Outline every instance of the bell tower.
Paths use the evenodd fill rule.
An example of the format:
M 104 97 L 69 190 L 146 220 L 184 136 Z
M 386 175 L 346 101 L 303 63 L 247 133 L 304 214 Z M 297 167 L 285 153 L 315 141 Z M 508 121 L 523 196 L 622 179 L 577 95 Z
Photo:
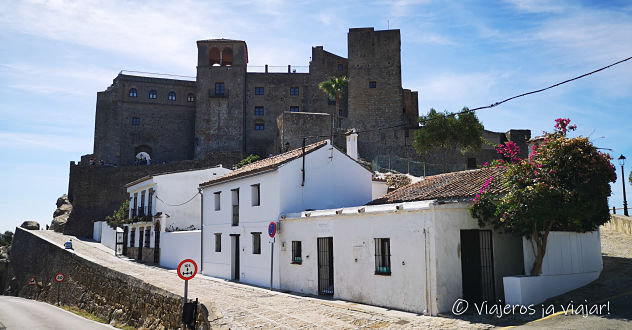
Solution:
M 245 110 L 246 78 L 248 58 L 247 47 L 245 41 L 222 39 L 198 40 L 197 90 L 195 124 L 195 159 L 202 159 L 216 152 L 230 152 L 243 154 L 245 150 L 245 141 L 244 137 L 245 125 Z

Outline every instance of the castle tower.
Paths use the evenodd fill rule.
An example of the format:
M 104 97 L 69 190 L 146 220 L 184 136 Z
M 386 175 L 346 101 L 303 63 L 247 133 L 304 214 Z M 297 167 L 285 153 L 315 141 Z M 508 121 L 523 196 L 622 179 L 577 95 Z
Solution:
M 244 153 L 245 149 L 245 113 L 246 77 L 248 58 L 247 47 L 245 41 L 222 39 L 198 40 L 197 89 L 195 127 L 195 159 L 202 159 L 215 152 Z
M 408 124 L 410 120 L 406 117 L 401 75 L 401 43 L 399 30 L 388 30 L 376 31 L 372 28 L 356 28 L 349 30 L 348 39 L 349 82 L 348 87 L 348 117 L 350 124 L 360 132 L 380 128 Z M 358 139 L 358 149 L 360 156 L 366 159 L 371 159 L 373 155 L 389 152 L 382 149 L 395 144 L 393 130 L 384 130 L 361 133 Z

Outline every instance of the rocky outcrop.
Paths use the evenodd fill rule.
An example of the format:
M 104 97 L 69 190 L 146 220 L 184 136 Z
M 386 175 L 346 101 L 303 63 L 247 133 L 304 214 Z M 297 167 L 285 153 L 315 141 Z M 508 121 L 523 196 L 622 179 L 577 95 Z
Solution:
M 69 200 L 67 195 L 65 194 L 58 198 L 56 205 L 57 207 L 53 214 L 53 220 L 51 223 L 50 230 L 54 230 L 54 231 L 62 233 L 69 218 L 72 212 L 73 207 Z
M 24 221 L 21 225 L 20 227 L 25 229 L 32 230 L 39 230 L 40 228 L 40 226 L 38 222 L 34 221 Z

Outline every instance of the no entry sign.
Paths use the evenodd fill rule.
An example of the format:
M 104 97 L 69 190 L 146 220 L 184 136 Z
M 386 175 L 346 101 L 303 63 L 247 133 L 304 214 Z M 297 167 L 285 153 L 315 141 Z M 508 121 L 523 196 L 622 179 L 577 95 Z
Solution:
M 186 281 L 191 279 L 196 275 L 197 271 L 197 265 L 194 260 L 190 259 L 186 259 L 182 261 L 181 261 L 177 268 L 177 272 L 179 277 L 184 280 Z
M 64 282 L 65 280 L 65 275 L 63 273 L 59 273 L 55 275 L 55 281 L 58 282 Z
M 268 233 L 271 238 L 274 238 L 275 235 L 277 230 L 277 226 L 275 222 L 273 221 L 269 223 L 268 229 Z

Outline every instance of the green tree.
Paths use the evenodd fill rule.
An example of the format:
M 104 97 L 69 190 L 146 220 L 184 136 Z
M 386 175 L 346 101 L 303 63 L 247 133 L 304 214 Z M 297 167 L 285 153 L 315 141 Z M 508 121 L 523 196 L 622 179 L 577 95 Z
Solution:
M 0 233 L 0 246 L 7 246 L 11 245 L 13 237 L 13 232 L 9 231 L 5 231 L 4 235 Z
M 336 109 L 336 113 L 332 118 L 340 113 L 340 97 L 346 92 L 349 79 L 345 76 L 340 77 L 331 77 L 327 80 L 319 84 L 319 88 L 328 95 L 329 99 L 335 99 Z
M 129 200 L 125 200 L 121 205 L 119 209 L 115 210 L 112 216 L 106 216 L 106 221 L 111 228 L 115 228 L 131 222 L 128 217 L 129 213 Z
M 421 129 L 416 130 L 413 141 L 413 145 L 416 151 L 420 154 L 426 154 L 432 150 L 440 150 L 444 171 L 448 171 L 447 164 L 447 156 L 457 150 L 463 154 L 467 152 L 475 152 L 479 150 L 483 141 L 482 136 L 484 128 L 476 116 L 474 112 L 467 112 L 468 108 L 463 108 L 462 112 L 457 114 L 453 114 L 446 112 L 438 112 L 434 109 L 430 109 L 429 113 L 425 116 L 420 116 L 419 121 L 422 125 Z
M 258 161 L 261 158 L 257 155 L 250 154 L 249 156 L 243 159 L 232 167 L 235 169 L 239 168 L 254 162 Z
M 507 169 L 502 177 L 489 179 L 487 184 L 481 188 L 481 194 L 476 197 L 470 211 L 473 217 L 478 219 L 480 225 L 491 224 L 495 227 L 519 234 L 529 239 L 535 259 L 530 272 L 531 276 L 540 275 L 550 230 L 583 232 L 595 230 L 610 219 L 607 199 L 611 192 L 609 183 L 616 180 L 615 166 L 610 163 L 610 155 L 600 152 L 586 137 L 566 138 L 567 128 L 573 130 L 576 126 L 568 126 L 570 119 L 557 119 L 555 132 L 546 134 L 543 143 L 532 151 L 529 158 L 508 163 L 500 162 Z M 489 193 L 489 185 L 495 185 L 506 192 L 500 196 Z

